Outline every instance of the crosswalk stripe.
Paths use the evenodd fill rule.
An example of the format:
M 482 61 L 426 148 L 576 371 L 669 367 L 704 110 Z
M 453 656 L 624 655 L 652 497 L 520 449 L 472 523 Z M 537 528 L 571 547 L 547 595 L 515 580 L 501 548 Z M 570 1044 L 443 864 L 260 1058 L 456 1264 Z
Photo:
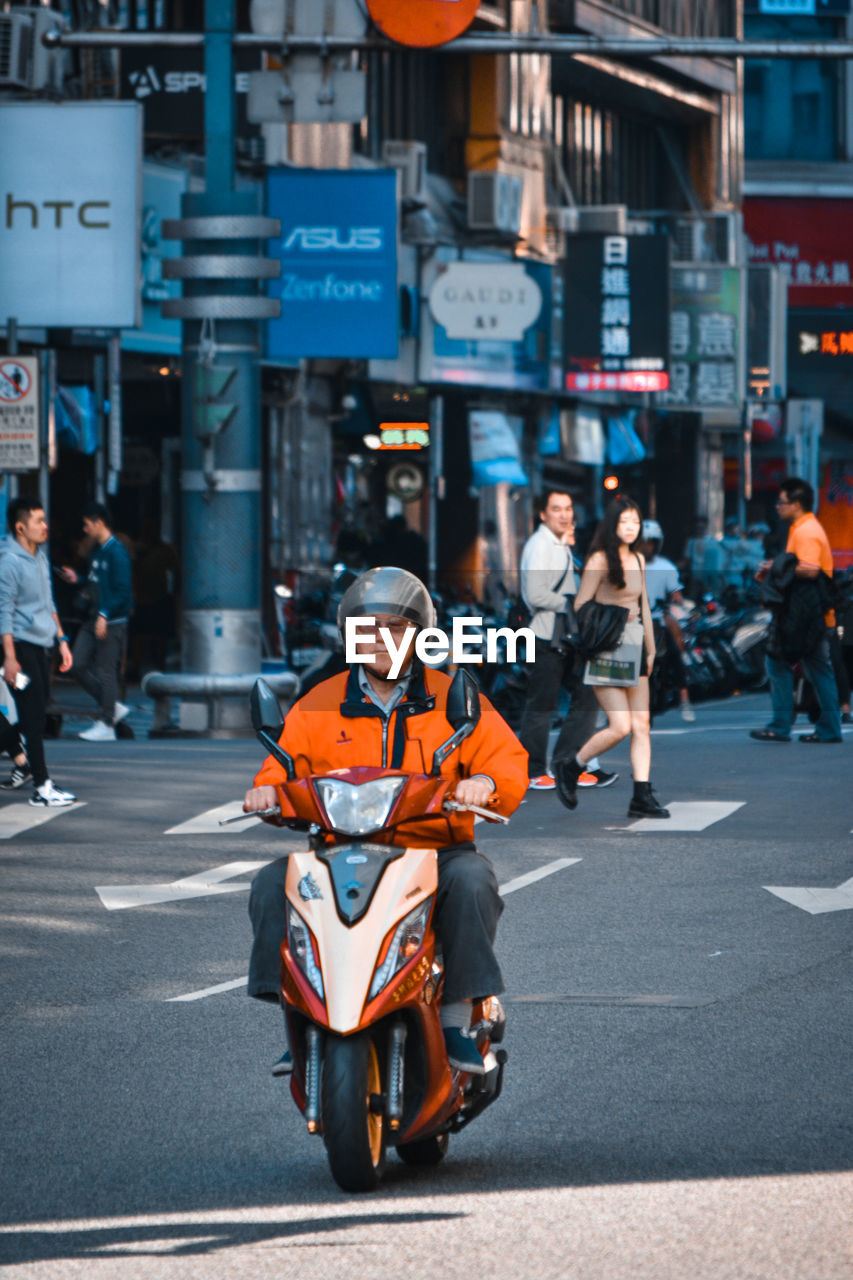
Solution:
M 7 839 L 21 834 L 30 829 L 35 828 L 59 816 L 85 806 L 86 801 L 78 801 L 70 805 L 52 808 L 32 806 L 28 804 L 11 803 L 0 809 L 0 839 Z
M 668 819 L 640 819 L 622 829 L 637 833 L 662 832 L 699 832 L 729 816 L 744 806 L 745 802 L 699 801 L 685 802 L 674 801 L 665 804 L 672 816 Z
M 226 833 L 233 835 L 242 832 L 259 823 L 260 819 L 247 817 L 245 822 L 224 827 L 219 824 L 221 819 L 234 817 L 243 812 L 243 800 L 235 800 L 206 811 L 189 820 L 168 829 L 164 834 L 177 835 L 220 834 Z

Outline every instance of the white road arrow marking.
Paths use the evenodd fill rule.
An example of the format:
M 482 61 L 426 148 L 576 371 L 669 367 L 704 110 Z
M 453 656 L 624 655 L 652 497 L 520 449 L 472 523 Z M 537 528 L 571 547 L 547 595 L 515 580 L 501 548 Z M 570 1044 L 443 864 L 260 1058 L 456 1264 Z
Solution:
M 787 902 L 813 915 L 826 913 L 853 908 L 853 877 L 835 888 L 807 887 L 784 887 L 762 886 L 768 891 Z
M 243 800 L 236 800 L 204 812 L 183 823 L 169 829 L 164 833 L 173 835 L 208 834 L 224 834 L 233 835 L 241 831 L 245 831 L 259 823 L 260 819 L 247 817 L 244 823 L 226 827 L 220 826 L 220 819 L 232 817 L 243 812 Z
M 622 828 L 611 827 L 606 830 L 620 830 L 640 833 L 679 832 L 699 832 L 729 816 L 743 806 L 745 802 L 700 801 L 684 802 L 673 801 L 665 804 L 672 816 L 668 819 L 640 819 Z
M 210 895 L 239 892 L 250 888 L 250 881 L 228 884 L 220 883 L 235 876 L 254 873 L 267 864 L 268 859 L 263 861 L 242 861 L 229 863 L 202 873 L 180 879 L 170 883 L 103 886 L 96 886 L 96 891 L 106 909 L 115 910 L 199 898 Z
M 79 801 L 70 805 L 52 808 L 43 808 L 26 804 L 9 804 L 0 809 L 0 839 L 7 839 L 48 822 L 62 814 L 84 807 L 86 802 Z

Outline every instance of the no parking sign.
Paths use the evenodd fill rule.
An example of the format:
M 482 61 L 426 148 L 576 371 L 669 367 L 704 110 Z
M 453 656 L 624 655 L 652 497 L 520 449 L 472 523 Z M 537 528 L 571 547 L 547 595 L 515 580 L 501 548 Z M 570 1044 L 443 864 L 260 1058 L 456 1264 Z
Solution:
M 38 359 L 34 357 L 0 357 L 0 472 L 25 471 L 38 468 L 40 429 Z

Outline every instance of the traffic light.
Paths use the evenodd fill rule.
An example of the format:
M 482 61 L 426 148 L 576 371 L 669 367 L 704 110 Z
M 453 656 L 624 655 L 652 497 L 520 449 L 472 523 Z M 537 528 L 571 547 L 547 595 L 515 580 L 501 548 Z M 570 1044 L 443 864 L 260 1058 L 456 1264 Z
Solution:
M 619 489 L 619 478 L 611 473 L 603 478 L 603 488 L 609 492 L 614 493 Z
M 224 393 L 236 374 L 236 367 L 227 367 L 197 363 L 194 367 L 194 378 L 193 387 L 195 406 L 195 425 L 196 435 L 203 441 L 208 442 L 226 426 L 236 411 L 236 403 L 220 402 L 220 398 Z

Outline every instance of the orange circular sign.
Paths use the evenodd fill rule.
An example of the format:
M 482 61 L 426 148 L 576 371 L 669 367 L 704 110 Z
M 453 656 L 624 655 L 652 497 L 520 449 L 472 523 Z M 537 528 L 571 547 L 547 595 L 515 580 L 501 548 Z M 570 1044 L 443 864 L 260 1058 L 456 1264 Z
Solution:
M 369 15 L 380 31 L 391 39 L 407 46 L 424 48 L 441 45 L 459 36 L 469 27 L 478 9 L 480 0 L 368 0 Z

